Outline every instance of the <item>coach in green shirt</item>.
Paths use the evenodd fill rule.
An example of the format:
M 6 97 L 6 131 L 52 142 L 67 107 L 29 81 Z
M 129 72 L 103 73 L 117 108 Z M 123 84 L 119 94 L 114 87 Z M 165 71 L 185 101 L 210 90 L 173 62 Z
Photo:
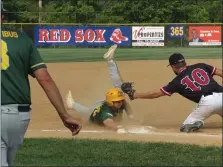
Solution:
M 35 77 L 45 92 L 51 102 L 55 108 L 64 124 L 67 128 L 71 130 L 73 136 L 74 135 L 78 134 L 81 128 L 80 124 L 78 120 L 70 116 L 65 109 L 60 93 L 56 85 L 47 70 L 46 66 L 38 52 L 37 49 L 29 37 L 24 33 L 4 28 L 2 24 L 1 35 L 1 104 L 1 118 L 2 116 L 1 125 L 1 158 L 2 156 L 1 166 L 12 166 L 17 151 L 22 144 L 24 136 L 29 124 L 30 118 L 30 107 L 31 103 L 30 88 L 28 77 L 28 75 Z M 5 11 L 1 3 L 2 8 L 1 17 L 1 24 L 6 15 Z

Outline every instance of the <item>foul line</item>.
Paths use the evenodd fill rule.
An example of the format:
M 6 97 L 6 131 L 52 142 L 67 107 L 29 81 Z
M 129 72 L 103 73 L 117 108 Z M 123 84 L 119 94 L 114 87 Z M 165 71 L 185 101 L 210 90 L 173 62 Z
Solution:
M 165 132 L 167 133 L 163 132 L 164 133 L 158 132 L 147 131 L 142 132 L 132 131 L 128 133 L 124 133 L 127 134 L 140 134 L 151 135 L 168 136 L 198 136 L 215 137 L 222 137 L 221 133 L 220 135 L 216 134 L 217 135 L 211 134 L 199 133 L 193 132 L 195 133 L 185 133 L 179 132 L 181 133 L 177 133 L 171 132 L 173 133 Z M 117 134 L 116 132 L 101 130 L 81 130 L 80 133 L 113 133 Z M 29 133 L 29 131 L 32 132 L 36 132 L 34 131 L 43 132 L 71 132 L 68 130 L 50 129 L 45 129 L 43 130 L 28 130 Z

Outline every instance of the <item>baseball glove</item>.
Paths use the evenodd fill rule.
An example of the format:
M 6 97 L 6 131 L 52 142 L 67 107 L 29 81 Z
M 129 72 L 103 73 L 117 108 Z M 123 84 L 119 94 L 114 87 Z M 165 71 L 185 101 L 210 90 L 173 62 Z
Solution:
M 122 91 L 128 95 L 131 100 L 134 100 L 134 96 L 135 90 L 133 88 L 133 83 L 131 82 L 124 82 L 121 86 Z

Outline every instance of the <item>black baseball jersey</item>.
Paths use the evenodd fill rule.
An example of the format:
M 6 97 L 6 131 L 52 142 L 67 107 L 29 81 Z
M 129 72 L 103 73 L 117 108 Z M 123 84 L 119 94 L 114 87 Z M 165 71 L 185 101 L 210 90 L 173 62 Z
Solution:
M 199 63 L 197 64 L 191 65 L 182 70 L 180 74 L 179 74 L 167 85 L 161 88 L 160 90 L 167 95 L 170 96 L 174 93 L 178 93 L 184 97 L 194 102 L 199 103 L 200 100 L 202 95 L 206 95 L 215 92 L 223 92 L 223 88 L 213 79 L 213 76 L 216 70 L 216 68 L 212 66 L 203 63 Z

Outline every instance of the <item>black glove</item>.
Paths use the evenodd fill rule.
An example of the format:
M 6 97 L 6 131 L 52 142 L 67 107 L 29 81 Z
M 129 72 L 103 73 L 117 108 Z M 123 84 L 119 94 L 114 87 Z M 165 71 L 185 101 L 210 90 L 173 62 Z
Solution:
M 128 95 L 131 100 L 134 100 L 134 96 L 135 90 L 134 90 L 132 85 L 134 84 L 131 82 L 124 82 L 121 86 L 122 91 Z

